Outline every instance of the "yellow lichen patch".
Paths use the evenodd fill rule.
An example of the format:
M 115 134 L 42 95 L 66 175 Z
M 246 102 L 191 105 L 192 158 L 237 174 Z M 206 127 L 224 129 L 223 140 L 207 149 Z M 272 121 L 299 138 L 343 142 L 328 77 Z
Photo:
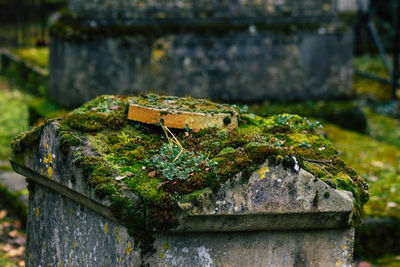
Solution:
M 119 235 L 117 236 L 118 242 L 119 243 L 121 243 L 121 236 Z
M 343 261 L 342 263 L 341 259 L 340 259 L 336 262 L 335 267 L 342 267 L 343 265 Z
M 127 255 L 129 256 L 132 251 L 132 244 L 130 240 L 128 243 L 128 248 L 126 250 Z
M 45 157 L 44 156 L 43 161 L 46 165 L 48 163 L 48 159 Z
M 46 145 L 46 149 L 49 149 L 49 145 L 47 143 Z
M 74 250 L 77 246 L 77 243 L 75 241 L 73 244 L 73 245 Z
M 48 175 L 48 177 L 52 177 L 53 172 L 52 167 L 48 167 L 47 173 Z
M 270 171 L 269 167 L 262 167 L 258 172 L 260 176 L 260 180 L 261 180 L 267 177 L 267 173 L 271 172 Z
M 153 63 L 153 64 L 158 62 L 163 58 L 166 56 L 167 48 L 168 50 L 168 45 L 162 40 L 157 40 L 153 45 L 152 53 L 151 58 L 151 63 Z
M 119 234 L 119 229 L 117 228 L 115 228 L 115 233 L 118 234 Z
M 104 233 L 107 234 L 108 232 L 108 225 L 106 222 L 104 225 Z
M 162 248 L 164 250 L 168 250 L 169 249 L 169 245 L 167 243 L 163 245 Z
M 122 261 L 122 257 L 119 257 L 119 261 L 121 262 Z
M 35 211 L 35 217 L 37 218 L 39 215 L 39 208 L 36 208 Z
M 52 163 L 53 158 L 51 153 L 49 151 L 48 156 L 48 162 L 51 163 Z
M 165 252 L 161 252 L 160 254 L 160 258 L 163 259 L 165 255 Z

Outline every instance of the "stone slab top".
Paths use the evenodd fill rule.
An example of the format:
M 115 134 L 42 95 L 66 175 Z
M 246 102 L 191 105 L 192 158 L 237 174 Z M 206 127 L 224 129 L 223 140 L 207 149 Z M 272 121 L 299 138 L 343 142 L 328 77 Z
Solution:
M 222 106 L 228 110 L 235 109 L 238 125 L 234 128 L 173 129 L 161 124 L 159 126 L 128 120 L 130 106 L 140 100 L 160 97 L 147 95 L 136 97 L 101 96 L 89 102 L 62 118 L 48 120 L 17 136 L 12 143 L 13 152 L 11 160 L 14 169 L 32 181 L 43 185 L 89 207 L 107 217 L 115 220 L 126 226 L 132 234 L 157 231 L 197 232 L 210 231 L 255 231 L 293 229 L 320 229 L 346 227 L 351 223 L 356 224 L 360 219 L 363 204 L 368 200 L 368 187 L 362 178 L 344 163 L 333 146 L 320 132 L 320 124 L 295 115 L 281 114 L 266 118 L 246 113 L 244 107 Z M 195 104 L 208 103 L 219 105 L 205 100 L 190 99 Z M 183 100 L 171 97 L 175 101 Z

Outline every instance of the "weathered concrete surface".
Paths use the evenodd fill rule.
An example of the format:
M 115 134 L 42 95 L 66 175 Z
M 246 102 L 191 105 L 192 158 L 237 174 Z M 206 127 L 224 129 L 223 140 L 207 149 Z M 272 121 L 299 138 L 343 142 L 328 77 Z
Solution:
M 27 255 L 27 266 L 61 266 L 141 266 L 142 262 L 152 266 L 327 266 L 351 266 L 354 229 L 285 231 L 237 232 L 167 234 L 155 233 L 154 252 L 142 258 L 139 249 L 139 245 L 132 237 L 128 235 L 124 227 L 63 196 L 36 184 L 31 190 L 32 197 L 29 201 Z
M 350 91 L 352 79 L 351 61 L 352 57 L 352 33 L 336 33 L 322 27 L 320 33 L 300 33 L 288 36 L 262 31 L 250 26 L 248 31 L 223 34 L 219 36 L 185 33 L 177 34 L 173 33 L 158 37 L 138 35 L 127 38 L 113 38 L 103 37 L 83 42 L 67 41 L 53 36 L 51 44 L 50 66 L 51 70 L 49 94 L 63 105 L 69 107 L 77 106 L 101 94 L 122 94 L 126 95 L 157 90 L 166 94 L 179 96 L 190 95 L 196 97 L 218 99 L 226 101 L 254 101 L 267 99 L 286 100 L 325 99 L 347 95 Z
M 144 261 L 151 266 L 252 266 L 285 267 L 289 266 L 298 267 L 302 266 L 316 267 L 335 266 L 350 267 L 352 263 L 352 250 L 354 234 L 354 229 L 339 229 L 337 230 L 307 231 L 281 231 L 259 232 L 216 233 L 166 234 L 157 234 L 155 244 L 156 252 Z
M 333 189 L 320 180 L 315 179 L 312 175 L 302 170 L 297 173 L 292 170 L 285 169 L 281 166 L 269 167 L 267 161 L 249 178 L 248 182 L 243 182 L 240 174 L 223 184 L 220 191 L 216 193 L 209 191 L 204 193 L 200 201 L 194 205 L 190 203 L 179 203 L 182 210 L 181 224 L 173 231 L 198 231 L 202 232 L 213 231 L 252 231 L 275 230 L 306 229 L 328 229 L 344 227 L 348 227 L 351 212 L 353 207 L 353 199 L 350 192 L 344 192 Z
M 229 101 L 298 100 L 335 98 L 350 94 L 352 71 L 351 63 L 353 38 L 350 25 L 340 19 L 341 14 L 356 14 L 356 0 L 331 0 L 327 1 L 309 0 L 236 0 L 230 1 L 196 0 L 167 0 L 163 1 L 121 0 L 69 0 L 69 9 L 73 15 L 69 20 L 73 24 L 60 26 L 62 34 L 52 34 L 51 42 L 49 94 L 66 107 L 75 107 L 100 94 L 129 94 L 155 91 L 171 95 L 200 97 Z M 78 32 L 76 39 L 70 37 L 74 31 Z
M 54 120 L 43 128 L 38 142 L 22 153 L 13 167 L 33 181 L 29 187 L 31 195 L 29 203 L 28 225 L 27 266 L 51 265 L 104 266 L 140 266 L 147 263 L 151 266 L 351 266 L 354 231 L 349 224 L 349 218 L 353 207 L 351 197 L 345 192 L 335 190 L 306 172 L 298 169 L 285 169 L 281 166 L 271 167 L 266 163 L 257 169 L 247 182 L 241 180 L 241 175 L 237 175 L 223 185 L 219 192 L 212 194 L 205 193 L 198 203 L 180 203 L 180 209 L 178 216 L 179 226 L 167 233 L 149 232 L 155 239 L 151 245 L 153 249 L 150 254 L 143 254 L 136 240 L 127 234 L 127 229 L 114 221 L 109 209 L 110 203 L 105 199 L 96 198 L 94 192 L 86 183 L 82 171 L 74 163 L 73 154 L 79 152 L 75 148 L 63 155 L 60 150 L 60 140 L 56 133 L 58 122 Z M 82 156 L 94 154 L 87 139 L 82 141 L 79 151 Z M 138 213 L 144 212 L 138 204 Z M 143 225 L 146 223 L 143 215 Z
M 37 184 L 31 183 L 28 213 L 27 234 L 28 232 L 27 245 L 26 265 L 34 267 L 41 266 L 139 266 L 141 261 L 139 254 L 138 245 L 134 239 L 129 235 L 124 227 L 67 198 L 44 187 Z

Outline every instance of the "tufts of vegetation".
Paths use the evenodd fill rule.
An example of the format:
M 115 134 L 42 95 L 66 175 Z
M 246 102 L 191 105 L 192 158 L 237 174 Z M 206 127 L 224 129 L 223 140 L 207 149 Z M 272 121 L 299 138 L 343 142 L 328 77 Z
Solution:
M 214 167 L 218 163 L 211 161 L 207 160 L 206 156 L 202 154 L 197 154 L 197 155 L 190 151 L 186 151 L 182 149 L 176 144 L 163 144 L 163 145 L 150 160 L 146 160 L 145 163 L 156 168 L 166 180 L 170 181 L 181 180 L 187 180 L 197 172 L 207 168 L 210 172 L 210 167 Z

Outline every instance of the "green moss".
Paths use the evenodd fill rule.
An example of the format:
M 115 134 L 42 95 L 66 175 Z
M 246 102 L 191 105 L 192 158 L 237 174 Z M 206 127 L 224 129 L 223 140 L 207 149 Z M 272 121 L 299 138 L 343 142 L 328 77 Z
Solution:
M 368 131 L 369 135 L 376 140 L 389 144 L 396 146 L 400 149 L 400 120 L 378 114 L 366 108 L 365 112 L 367 116 L 368 122 Z
M 84 113 L 72 114 L 66 117 L 62 122 L 62 127 L 71 128 L 69 129 L 76 130 L 82 132 L 92 132 L 92 133 L 107 129 L 112 130 L 118 130 L 122 128 L 126 123 L 126 122 L 120 114 L 105 114 L 93 112 Z
M 250 111 L 263 116 L 270 116 L 274 114 L 289 113 L 307 117 L 316 118 L 337 124 L 347 129 L 353 130 L 364 133 L 367 128 L 367 121 L 363 112 L 356 102 L 352 101 L 316 101 L 318 102 L 306 101 L 308 102 L 280 103 L 272 103 L 268 102 L 258 105 L 252 105 L 249 109 Z
M 333 125 L 326 124 L 323 130 L 327 132 L 329 138 L 335 145 L 339 149 L 344 160 L 356 170 L 369 183 L 371 198 L 364 207 L 366 216 L 373 217 L 386 217 L 399 219 L 400 211 L 400 199 L 399 195 L 400 189 L 400 149 L 396 146 L 388 144 L 385 142 L 378 141 L 368 136 L 345 130 Z M 354 172 L 349 168 L 346 169 L 350 176 L 355 176 L 355 170 Z
M 353 89 L 355 93 L 361 95 L 368 96 L 375 100 L 382 101 L 387 101 L 391 100 L 391 84 L 384 84 L 380 82 L 365 78 L 358 75 L 354 75 L 353 84 Z M 353 64 L 355 69 L 361 71 L 375 75 L 390 80 L 391 78 L 385 67 L 382 59 L 380 56 L 376 56 L 365 55 L 353 58 Z
M 7 64 L 4 64 L 4 68 L 1 69 L 2 74 L 15 84 L 22 90 L 36 96 L 46 96 L 47 92 L 48 74 L 44 71 L 33 68 L 29 66 L 23 61 L 17 61 L 13 59 L 15 58 L 8 57 Z
M 240 172 L 245 180 L 267 159 L 273 164 L 282 164 L 287 168 L 294 170 L 296 163 L 316 176 L 336 188 L 351 191 L 355 199 L 355 221 L 361 216 L 362 208 L 368 195 L 362 179 L 345 166 L 330 142 L 318 133 L 321 124 L 296 115 L 284 114 L 276 115 L 265 118 L 250 114 L 241 114 L 240 125 L 237 129 L 225 129 L 209 128 L 194 132 L 190 130 L 171 130 L 184 149 L 181 153 L 177 145 L 170 146 L 161 127 L 136 123 L 127 123 L 126 115 L 127 102 L 133 102 L 150 105 L 158 105 L 164 101 L 185 101 L 182 106 L 192 109 L 197 108 L 207 112 L 224 110 L 228 113 L 233 110 L 220 104 L 209 104 L 209 101 L 198 101 L 197 107 L 194 99 L 149 96 L 129 99 L 111 96 L 102 96 L 73 111 L 59 122 L 60 127 L 58 132 L 63 150 L 67 151 L 68 147 L 79 145 L 84 140 L 84 145 L 90 148 L 91 156 L 79 151 L 75 154 L 74 163 L 83 170 L 88 185 L 94 188 L 99 196 L 108 196 L 113 203 L 116 216 L 128 227 L 144 227 L 138 225 L 138 213 L 127 210 L 138 203 L 137 199 L 130 199 L 121 191 L 130 190 L 140 199 L 146 222 L 145 228 L 149 230 L 158 229 L 163 230 L 175 226 L 177 222 L 174 212 L 179 200 L 197 201 L 207 190 L 217 190 L 222 183 Z M 138 229 L 131 229 L 132 232 L 138 233 Z M 321 161 L 327 164 L 316 164 Z
M 20 59 L 29 63 L 32 65 L 45 69 L 49 68 L 48 67 L 49 55 L 49 48 L 47 47 L 33 47 L 29 48 L 22 48 L 14 49 L 12 52 L 20 58 Z
M 11 157 L 13 160 L 18 162 L 19 159 L 22 158 L 24 153 L 29 153 L 28 151 L 35 145 L 39 144 L 39 139 L 43 128 L 46 124 L 47 123 L 42 123 L 27 131 L 20 134 L 13 139 L 11 143 L 11 148 L 12 150 Z
M 233 116 L 235 112 L 235 108 L 229 105 L 224 104 L 220 104 L 212 102 L 206 99 L 197 99 L 190 97 L 161 96 L 156 94 L 149 94 L 145 95 L 128 98 L 130 103 L 152 108 L 160 109 L 164 110 L 160 113 L 167 113 L 173 111 L 177 111 L 200 112 L 208 114 L 227 113 Z M 230 124 L 231 120 L 230 115 L 224 118 L 224 124 Z

